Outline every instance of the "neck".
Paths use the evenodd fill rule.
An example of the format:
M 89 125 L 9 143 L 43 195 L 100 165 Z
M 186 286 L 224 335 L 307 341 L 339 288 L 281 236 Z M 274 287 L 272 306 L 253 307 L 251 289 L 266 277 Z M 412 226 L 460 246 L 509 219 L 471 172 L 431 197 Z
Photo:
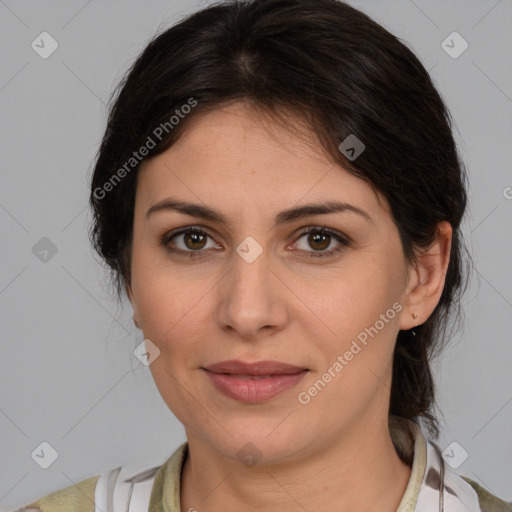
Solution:
M 361 431 L 361 424 L 338 437 L 338 441 L 311 455 L 277 464 L 246 466 L 240 462 L 223 456 L 202 440 L 192 435 L 187 435 L 189 448 L 188 456 L 184 465 L 181 483 L 181 512 L 197 509 L 201 512 L 225 511 L 268 512 L 295 512 L 301 508 L 305 510 L 333 509 L 341 512 L 368 511 L 395 512 L 405 492 L 412 469 L 400 459 L 391 440 L 387 423 L 378 425 L 366 421 L 367 429 Z

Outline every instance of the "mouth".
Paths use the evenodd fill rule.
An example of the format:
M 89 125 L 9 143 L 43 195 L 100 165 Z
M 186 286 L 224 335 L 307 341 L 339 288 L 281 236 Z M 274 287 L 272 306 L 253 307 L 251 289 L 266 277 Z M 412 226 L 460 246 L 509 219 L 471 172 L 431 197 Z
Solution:
M 310 370 L 275 361 L 262 361 L 254 363 L 247 363 L 232 360 L 214 364 L 202 369 L 206 374 L 216 390 L 235 400 L 248 403 L 256 403 L 268 400 L 297 385 Z
M 264 376 L 285 375 L 289 375 L 298 373 L 308 369 L 304 367 L 300 367 L 282 362 L 269 360 L 259 361 L 252 363 L 246 362 L 239 360 L 229 360 L 220 362 L 204 367 L 205 370 L 220 374 L 240 375 L 249 376 Z

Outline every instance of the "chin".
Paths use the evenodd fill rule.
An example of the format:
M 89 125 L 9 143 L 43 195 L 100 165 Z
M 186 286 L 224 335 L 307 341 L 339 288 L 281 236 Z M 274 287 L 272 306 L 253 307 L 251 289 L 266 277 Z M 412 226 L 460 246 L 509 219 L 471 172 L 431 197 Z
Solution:
M 300 433 L 304 433 L 304 429 L 289 424 L 277 426 L 284 420 L 281 414 L 280 417 L 272 421 L 267 420 L 261 421 L 249 418 L 245 421 L 230 422 L 225 420 L 222 424 L 222 428 L 216 429 L 215 433 L 202 431 L 203 440 L 224 457 L 243 462 L 247 466 L 258 464 L 273 465 L 298 458 L 307 450 L 307 446 L 315 440 L 301 439 Z

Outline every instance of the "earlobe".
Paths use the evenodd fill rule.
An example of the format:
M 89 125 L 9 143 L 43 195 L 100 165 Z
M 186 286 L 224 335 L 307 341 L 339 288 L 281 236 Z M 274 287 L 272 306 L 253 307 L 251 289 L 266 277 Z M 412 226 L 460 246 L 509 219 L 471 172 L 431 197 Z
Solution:
M 408 281 L 410 285 L 406 293 L 406 305 L 404 309 L 400 329 L 407 330 L 425 322 L 438 304 L 443 290 L 451 251 L 452 227 L 448 222 L 444 221 L 438 224 L 438 234 L 436 240 L 429 248 L 418 255 L 415 267 L 411 269 L 411 274 Z M 411 317 L 415 318 L 412 322 Z
M 133 312 L 133 319 L 134 323 L 137 328 L 141 329 L 141 326 L 137 308 L 136 303 L 134 299 L 132 291 L 129 283 L 125 283 L 125 289 L 129 300 L 132 306 Z
M 139 316 L 137 308 L 133 301 L 132 302 L 133 315 L 133 319 L 135 326 L 139 329 L 141 329 L 141 325 Z

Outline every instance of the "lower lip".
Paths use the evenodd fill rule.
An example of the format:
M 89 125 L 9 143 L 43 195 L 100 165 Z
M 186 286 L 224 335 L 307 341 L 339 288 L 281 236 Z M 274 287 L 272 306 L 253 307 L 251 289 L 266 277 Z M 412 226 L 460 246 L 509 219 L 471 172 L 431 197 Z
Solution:
M 246 376 L 216 373 L 206 370 L 205 371 L 215 387 L 226 395 L 236 400 L 253 403 L 260 402 L 272 398 L 282 392 L 296 385 L 304 376 L 309 370 L 305 370 L 294 374 L 284 374 L 272 376 L 253 378 Z

